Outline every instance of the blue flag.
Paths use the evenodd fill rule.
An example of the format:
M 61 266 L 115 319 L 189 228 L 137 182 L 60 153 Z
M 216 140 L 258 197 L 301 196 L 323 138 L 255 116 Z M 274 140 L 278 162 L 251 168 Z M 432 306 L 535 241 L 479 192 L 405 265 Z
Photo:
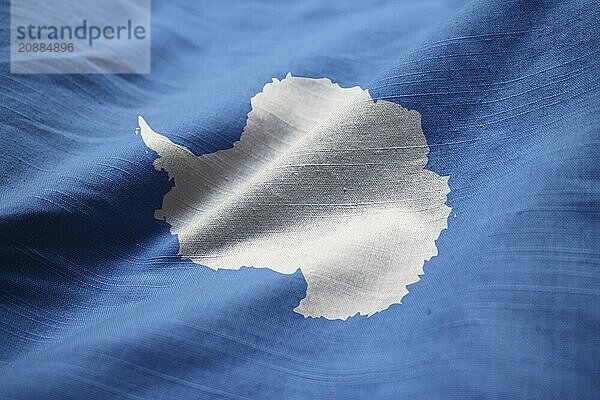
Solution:
M 600 5 L 591 1 L 378 1 L 374 2 L 160 1 L 122 1 L 122 8 L 80 6 L 59 22 L 25 1 L 25 12 L 3 2 L 0 86 L 0 399 L 597 399 L 600 395 L 600 66 Z

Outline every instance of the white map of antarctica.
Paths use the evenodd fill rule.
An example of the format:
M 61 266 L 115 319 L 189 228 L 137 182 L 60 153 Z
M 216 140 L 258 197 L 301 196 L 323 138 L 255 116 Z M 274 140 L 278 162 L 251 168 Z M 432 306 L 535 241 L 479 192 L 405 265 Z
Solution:
M 357 314 L 369 316 L 400 302 L 408 292 L 407 285 L 419 281 L 425 262 L 437 254 L 436 241 L 447 222 L 451 210 L 445 203 L 449 191 L 448 178 L 425 169 L 429 149 L 421 127 L 421 117 L 418 112 L 384 100 L 372 101 L 369 92 L 358 87 L 343 88 L 329 80 L 288 76 L 282 80 L 274 79 L 251 99 L 252 108 L 239 141 L 231 148 L 200 156 L 155 132 L 140 115 L 139 120 L 143 142 L 159 155 L 153 164 L 157 170 L 165 170 L 175 185 L 164 197 L 162 207 L 154 216 L 167 222 L 179 240 L 179 256 L 211 269 L 268 268 L 283 274 L 291 274 L 300 269 L 307 283 L 306 295 L 293 310 L 305 316 L 344 319 Z

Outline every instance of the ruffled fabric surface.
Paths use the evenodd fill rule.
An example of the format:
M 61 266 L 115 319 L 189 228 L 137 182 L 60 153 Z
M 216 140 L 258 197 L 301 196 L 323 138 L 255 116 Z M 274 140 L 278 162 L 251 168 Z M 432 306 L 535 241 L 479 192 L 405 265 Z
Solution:
M 245 1 L 220 3 L 155 0 L 152 5 L 152 73 L 148 75 L 12 75 L 9 71 L 9 4 L 1 3 L 0 87 L 0 398 L 13 399 L 371 399 L 510 399 L 592 399 L 598 396 L 600 308 L 600 174 L 599 5 L 592 1 L 542 1 L 302 2 Z M 152 127 L 199 156 L 231 147 L 242 133 L 253 96 L 274 77 L 282 80 L 289 71 L 296 76 L 328 78 L 344 87 L 361 86 L 373 96 L 419 112 L 429 150 L 427 170 L 450 177 L 447 204 L 452 209 L 447 226 L 436 243 L 439 254 L 424 264 L 424 273 L 399 303 L 371 316 L 354 316 L 342 321 L 307 317 L 292 311 L 306 294 L 307 284 L 301 272 L 284 275 L 268 269 L 212 270 L 178 256 L 179 244 L 166 223 L 153 217 L 173 183 L 152 165 L 157 157 L 135 133 L 138 114 L 152 121 Z

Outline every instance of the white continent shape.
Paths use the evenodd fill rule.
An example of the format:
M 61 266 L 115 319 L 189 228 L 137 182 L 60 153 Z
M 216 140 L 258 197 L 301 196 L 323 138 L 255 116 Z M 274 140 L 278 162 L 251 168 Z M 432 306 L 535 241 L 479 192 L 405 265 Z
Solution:
M 285 274 L 293 274 L 299 267 L 307 283 L 306 295 L 294 310 L 304 316 L 344 319 L 357 314 L 369 316 L 397 303 L 408 293 L 407 285 L 419 281 L 425 261 L 438 254 L 435 241 L 446 227 L 450 209 L 445 203 L 449 192 L 448 179 L 426 169 L 429 149 L 421 127 L 421 117 L 418 112 L 384 100 L 373 101 L 368 92 L 359 87 L 343 88 L 327 79 L 295 77 L 290 74 L 283 80 L 272 79 L 251 101 L 252 108 L 240 139 L 232 148 L 198 156 L 153 130 L 140 115 L 138 121 L 144 143 L 159 155 L 153 164 L 157 170 L 165 170 L 175 185 L 164 197 L 161 209 L 156 211 L 155 217 L 166 221 L 179 242 L 179 256 L 212 269 L 267 268 Z

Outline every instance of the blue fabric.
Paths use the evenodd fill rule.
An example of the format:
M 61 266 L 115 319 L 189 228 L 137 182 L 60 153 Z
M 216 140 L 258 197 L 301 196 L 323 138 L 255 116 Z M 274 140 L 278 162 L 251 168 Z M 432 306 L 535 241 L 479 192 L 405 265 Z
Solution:
M 267 2 L 153 1 L 151 75 L 10 75 L 9 70 L 9 3 L 1 2 L 0 152 L 0 399 L 401 399 L 594 399 L 600 397 L 600 174 L 599 5 L 593 1 L 511 1 Z M 345 321 L 307 318 L 292 311 L 307 290 L 301 272 L 288 276 L 268 270 L 215 271 L 178 259 L 176 238 L 152 215 L 171 185 L 165 173 L 153 169 L 154 155 L 133 132 L 142 113 L 157 131 L 200 154 L 230 147 L 242 132 L 252 96 L 274 77 L 282 78 L 290 71 L 296 76 L 328 77 L 344 86 L 359 85 L 369 89 L 374 98 L 387 99 L 419 111 L 430 150 L 428 169 L 450 177 L 449 226 L 437 242 L 440 255 L 425 263 L 425 273 L 401 303 L 371 317 L 353 317 Z

